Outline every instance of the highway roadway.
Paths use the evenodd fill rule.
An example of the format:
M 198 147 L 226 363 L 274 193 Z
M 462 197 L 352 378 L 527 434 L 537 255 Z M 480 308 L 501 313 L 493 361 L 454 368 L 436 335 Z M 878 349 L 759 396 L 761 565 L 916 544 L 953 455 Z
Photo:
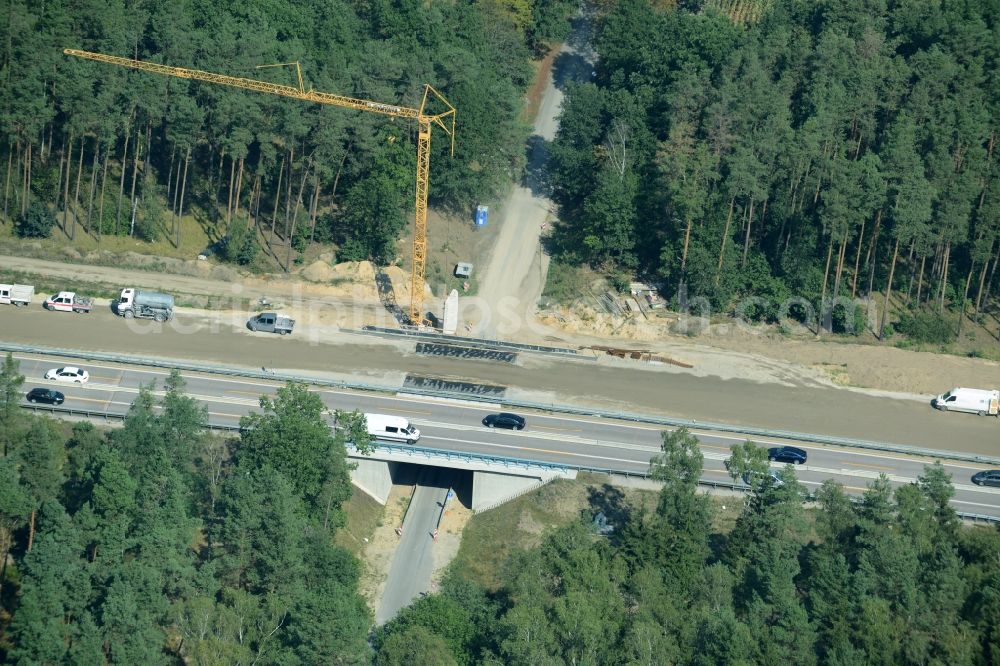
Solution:
M 497 411 L 492 405 L 403 395 L 372 394 L 314 387 L 329 409 L 356 410 L 405 416 L 423 432 L 418 446 L 542 461 L 625 472 L 645 472 L 650 458 L 658 453 L 661 427 L 604 419 L 522 411 L 528 422 L 524 432 L 487 429 L 480 424 L 484 415 Z M 67 395 L 64 407 L 116 414 L 125 413 L 141 386 L 155 381 L 158 388 L 168 373 L 164 370 L 104 363 L 75 362 L 71 359 L 15 354 L 26 377 L 25 392 L 36 386 L 56 388 Z M 839 481 L 852 493 L 861 493 L 874 478 L 885 472 L 894 485 L 914 481 L 930 458 L 802 443 L 809 454 L 808 464 L 797 468 L 799 478 L 811 491 L 829 477 Z M 280 383 L 199 373 L 184 373 L 188 394 L 206 404 L 211 424 L 237 425 L 241 416 L 258 407 L 260 395 L 273 395 Z M 986 466 L 961 462 L 944 462 L 957 490 L 953 505 L 959 511 L 1000 517 L 1000 490 L 972 485 L 969 477 Z M 705 481 L 729 481 L 724 465 L 730 446 L 745 439 L 736 435 L 697 431 L 705 458 Z M 88 385 L 70 385 L 44 380 L 45 370 L 62 365 L 77 365 L 91 372 Z M 994 429 L 999 427 L 994 420 L 948 413 L 948 418 L 990 421 Z M 762 446 L 782 445 L 789 441 L 754 438 Z
M 181 314 L 165 326 L 146 321 L 127 322 L 104 309 L 85 315 L 47 312 L 38 307 L 18 308 L 0 305 L 0 338 L 4 342 L 221 364 L 229 367 L 270 368 L 296 373 L 309 372 L 329 378 L 401 386 L 406 373 L 459 379 L 508 387 L 508 395 L 534 401 L 584 405 L 696 420 L 811 433 L 994 456 L 1000 455 L 1000 422 L 996 419 L 935 412 L 928 402 L 881 397 L 817 385 L 783 385 L 694 374 L 665 366 L 656 367 L 636 362 L 593 362 L 522 354 L 516 364 L 419 355 L 410 341 L 386 342 L 377 338 L 329 331 L 298 331 L 287 337 L 247 332 L 243 316 L 225 324 L 217 319 Z

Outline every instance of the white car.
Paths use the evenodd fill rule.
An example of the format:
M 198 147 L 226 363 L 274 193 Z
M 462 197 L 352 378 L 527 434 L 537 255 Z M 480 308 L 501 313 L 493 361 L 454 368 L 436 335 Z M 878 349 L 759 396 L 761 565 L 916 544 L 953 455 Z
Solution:
M 45 373 L 45 379 L 65 382 L 87 383 L 90 374 L 85 370 L 75 367 L 68 366 L 60 368 L 54 368 Z

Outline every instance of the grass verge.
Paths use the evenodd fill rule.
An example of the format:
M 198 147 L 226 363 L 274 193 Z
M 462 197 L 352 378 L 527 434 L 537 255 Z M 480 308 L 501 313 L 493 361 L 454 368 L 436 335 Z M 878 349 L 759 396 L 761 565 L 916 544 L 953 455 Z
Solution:
M 556 480 L 534 491 L 494 509 L 474 516 L 465 528 L 459 552 L 451 565 L 467 577 L 490 589 L 497 589 L 501 583 L 501 576 L 507 562 L 515 552 L 527 550 L 539 545 L 547 532 L 579 519 L 582 511 L 590 515 L 602 510 L 612 523 L 628 510 L 644 505 L 650 509 L 656 504 L 657 492 L 610 486 L 605 475 L 581 473 L 576 480 Z
M 542 296 L 564 305 L 568 305 L 590 291 L 590 285 L 596 277 L 596 273 L 585 267 L 578 267 L 563 263 L 554 258 L 550 263 L 546 281 Z
M 371 538 L 377 528 L 382 524 L 384 507 L 367 494 L 352 485 L 352 497 L 342 506 L 346 517 L 346 524 L 338 530 L 333 543 L 344 548 L 360 558 L 367 543 Z

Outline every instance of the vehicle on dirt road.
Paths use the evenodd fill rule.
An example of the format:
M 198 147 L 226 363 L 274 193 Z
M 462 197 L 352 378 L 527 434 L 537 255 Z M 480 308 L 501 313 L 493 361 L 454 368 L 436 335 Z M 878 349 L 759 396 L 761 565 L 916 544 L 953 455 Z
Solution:
M 126 288 L 121 291 L 119 298 L 115 303 L 115 312 L 120 316 L 130 319 L 135 317 L 153 319 L 158 322 L 165 322 L 172 317 L 174 305 L 174 299 L 172 295 L 147 291 L 139 291 L 133 288 Z
M 51 369 L 45 373 L 45 379 L 63 382 L 80 383 L 86 383 L 89 379 L 89 373 L 85 370 L 72 366 L 66 366 L 64 367 Z
M 932 406 L 941 411 L 954 411 L 972 413 L 982 416 L 989 415 L 1000 416 L 1000 390 L 989 390 L 957 387 L 932 399 Z
M 19 307 L 30 304 L 34 295 L 34 287 L 30 285 L 10 284 L 0 284 L 0 304 L 12 304 Z
M 272 312 L 263 312 L 253 317 L 248 321 L 247 326 L 251 331 L 269 332 L 284 335 L 291 333 L 294 327 L 295 321 L 284 314 Z
M 77 295 L 75 292 L 67 291 L 62 291 L 46 299 L 43 303 L 43 307 L 48 310 L 79 313 L 87 313 L 91 311 L 93 303 L 93 299 Z

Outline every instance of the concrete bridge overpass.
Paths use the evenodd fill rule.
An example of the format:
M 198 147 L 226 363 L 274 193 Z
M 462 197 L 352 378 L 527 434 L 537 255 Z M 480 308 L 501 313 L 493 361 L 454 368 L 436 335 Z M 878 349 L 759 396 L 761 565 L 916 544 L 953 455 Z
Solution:
M 511 458 L 406 445 L 379 443 L 371 454 L 361 454 L 355 449 L 348 449 L 348 457 L 355 467 L 351 474 L 354 485 L 384 505 L 402 465 L 408 464 L 439 467 L 468 471 L 472 476 L 471 508 L 476 511 L 483 511 L 515 498 L 556 478 L 575 479 L 577 470 L 564 465 Z

